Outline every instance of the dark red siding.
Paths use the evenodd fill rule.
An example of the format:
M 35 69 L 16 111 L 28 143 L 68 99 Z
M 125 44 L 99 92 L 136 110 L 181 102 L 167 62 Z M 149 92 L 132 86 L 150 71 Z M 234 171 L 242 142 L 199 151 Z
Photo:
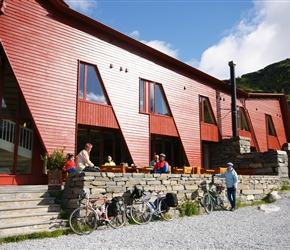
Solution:
M 208 97 L 222 138 L 232 137 L 230 108 L 231 104 L 230 90 L 228 85 L 212 77 L 111 29 L 65 7 L 61 8 L 58 1 L 17 1 L 7 0 L 7 7 L 4 15 L 0 15 L 0 39 L 29 108 L 42 141 L 48 151 L 65 146 L 67 151 L 75 152 L 75 135 L 77 123 L 107 127 L 120 128 L 134 163 L 138 165 L 147 165 L 150 158 L 150 132 L 161 133 L 165 130 L 168 135 L 180 136 L 181 142 L 190 165 L 201 166 L 201 135 L 206 137 L 201 130 L 199 116 L 199 95 Z M 247 93 L 239 92 L 237 104 L 248 110 L 253 127 L 261 151 L 267 151 L 267 141 L 265 131 L 265 114 L 271 114 L 273 119 L 280 145 L 287 142 L 281 114 L 279 100 L 267 99 L 247 99 Z M 97 66 L 112 108 L 77 102 L 78 61 L 89 63 Z M 162 123 L 139 111 L 139 78 L 161 83 L 174 119 Z M 210 137 L 216 142 L 217 133 L 216 129 Z M 164 130 L 159 129 L 160 124 L 166 124 Z

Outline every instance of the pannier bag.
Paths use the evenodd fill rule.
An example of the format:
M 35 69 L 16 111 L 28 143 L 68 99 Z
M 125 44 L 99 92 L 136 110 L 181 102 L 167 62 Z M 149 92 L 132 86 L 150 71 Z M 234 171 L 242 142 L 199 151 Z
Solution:
M 131 197 L 131 198 L 136 199 L 138 199 L 142 197 L 142 190 L 140 189 L 136 186 L 134 186 L 132 190 Z
M 166 204 L 170 207 L 176 207 L 178 206 L 178 202 L 177 195 L 174 193 L 167 193 L 165 199 Z
M 123 197 L 119 196 L 117 197 L 113 197 L 111 201 L 110 202 L 110 206 L 108 208 L 108 217 L 113 216 L 117 216 L 115 215 L 122 214 L 125 210 L 125 205 Z

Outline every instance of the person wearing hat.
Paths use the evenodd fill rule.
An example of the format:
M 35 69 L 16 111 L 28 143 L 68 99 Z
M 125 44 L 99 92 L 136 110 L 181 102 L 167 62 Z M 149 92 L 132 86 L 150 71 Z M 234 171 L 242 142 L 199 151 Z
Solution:
M 227 164 L 227 171 L 222 174 L 215 174 L 212 176 L 216 176 L 220 178 L 225 178 L 226 182 L 227 192 L 228 199 L 231 205 L 231 207 L 230 211 L 234 211 L 236 208 L 236 192 L 238 180 L 238 177 L 236 172 L 233 167 L 233 163 L 229 162 Z
M 154 173 L 168 173 L 169 166 L 167 161 L 165 161 L 166 155 L 162 153 L 161 153 L 159 157 L 159 160 L 155 165 L 153 169 Z
M 94 164 L 90 161 L 90 157 L 89 155 L 93 146 L 92 145 L 91 143 L 86 143 L 85 148 L 79 152 L 79 153 L 77 156 L 76 166 L 76 170 L 79 172 L 85 171 L 86 172 L 99 172 L 99 170 L 98 168 L 94 168 Z
M 72 172 L 76 172 L 76 164 L 74 160 L 74 155 L 72 153 L 68 153 L 67 156 L 66 162 L 64 167 L 62 169 L 63 172 L 71 173 Z

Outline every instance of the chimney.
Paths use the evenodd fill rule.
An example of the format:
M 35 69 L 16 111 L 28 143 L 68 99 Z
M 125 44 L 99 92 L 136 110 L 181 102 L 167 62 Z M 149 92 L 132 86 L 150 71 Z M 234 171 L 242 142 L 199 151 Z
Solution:
M 237 137 L 238 135 L 237 118 L 237 113 L 236 96 L 236 83 L 235 72 L 235 68 L 236 64 L 232 61 L 231 60 L 228 64 L 230 68 L 230 74 L 231 92 L 231 104 L 232 122 L 232 127 L 233 137 Z

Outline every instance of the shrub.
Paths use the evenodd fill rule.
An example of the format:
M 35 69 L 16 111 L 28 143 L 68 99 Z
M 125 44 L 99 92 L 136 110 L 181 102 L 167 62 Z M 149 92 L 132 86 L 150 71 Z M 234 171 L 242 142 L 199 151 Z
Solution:
M 190 199 L 185 199 L 184 201 L 179 204 L 177 209 L 180 211 L 180 217 L 189 216 L 198 215 L 199 213 L 198 206 L 195 201 L 193 201 Z

